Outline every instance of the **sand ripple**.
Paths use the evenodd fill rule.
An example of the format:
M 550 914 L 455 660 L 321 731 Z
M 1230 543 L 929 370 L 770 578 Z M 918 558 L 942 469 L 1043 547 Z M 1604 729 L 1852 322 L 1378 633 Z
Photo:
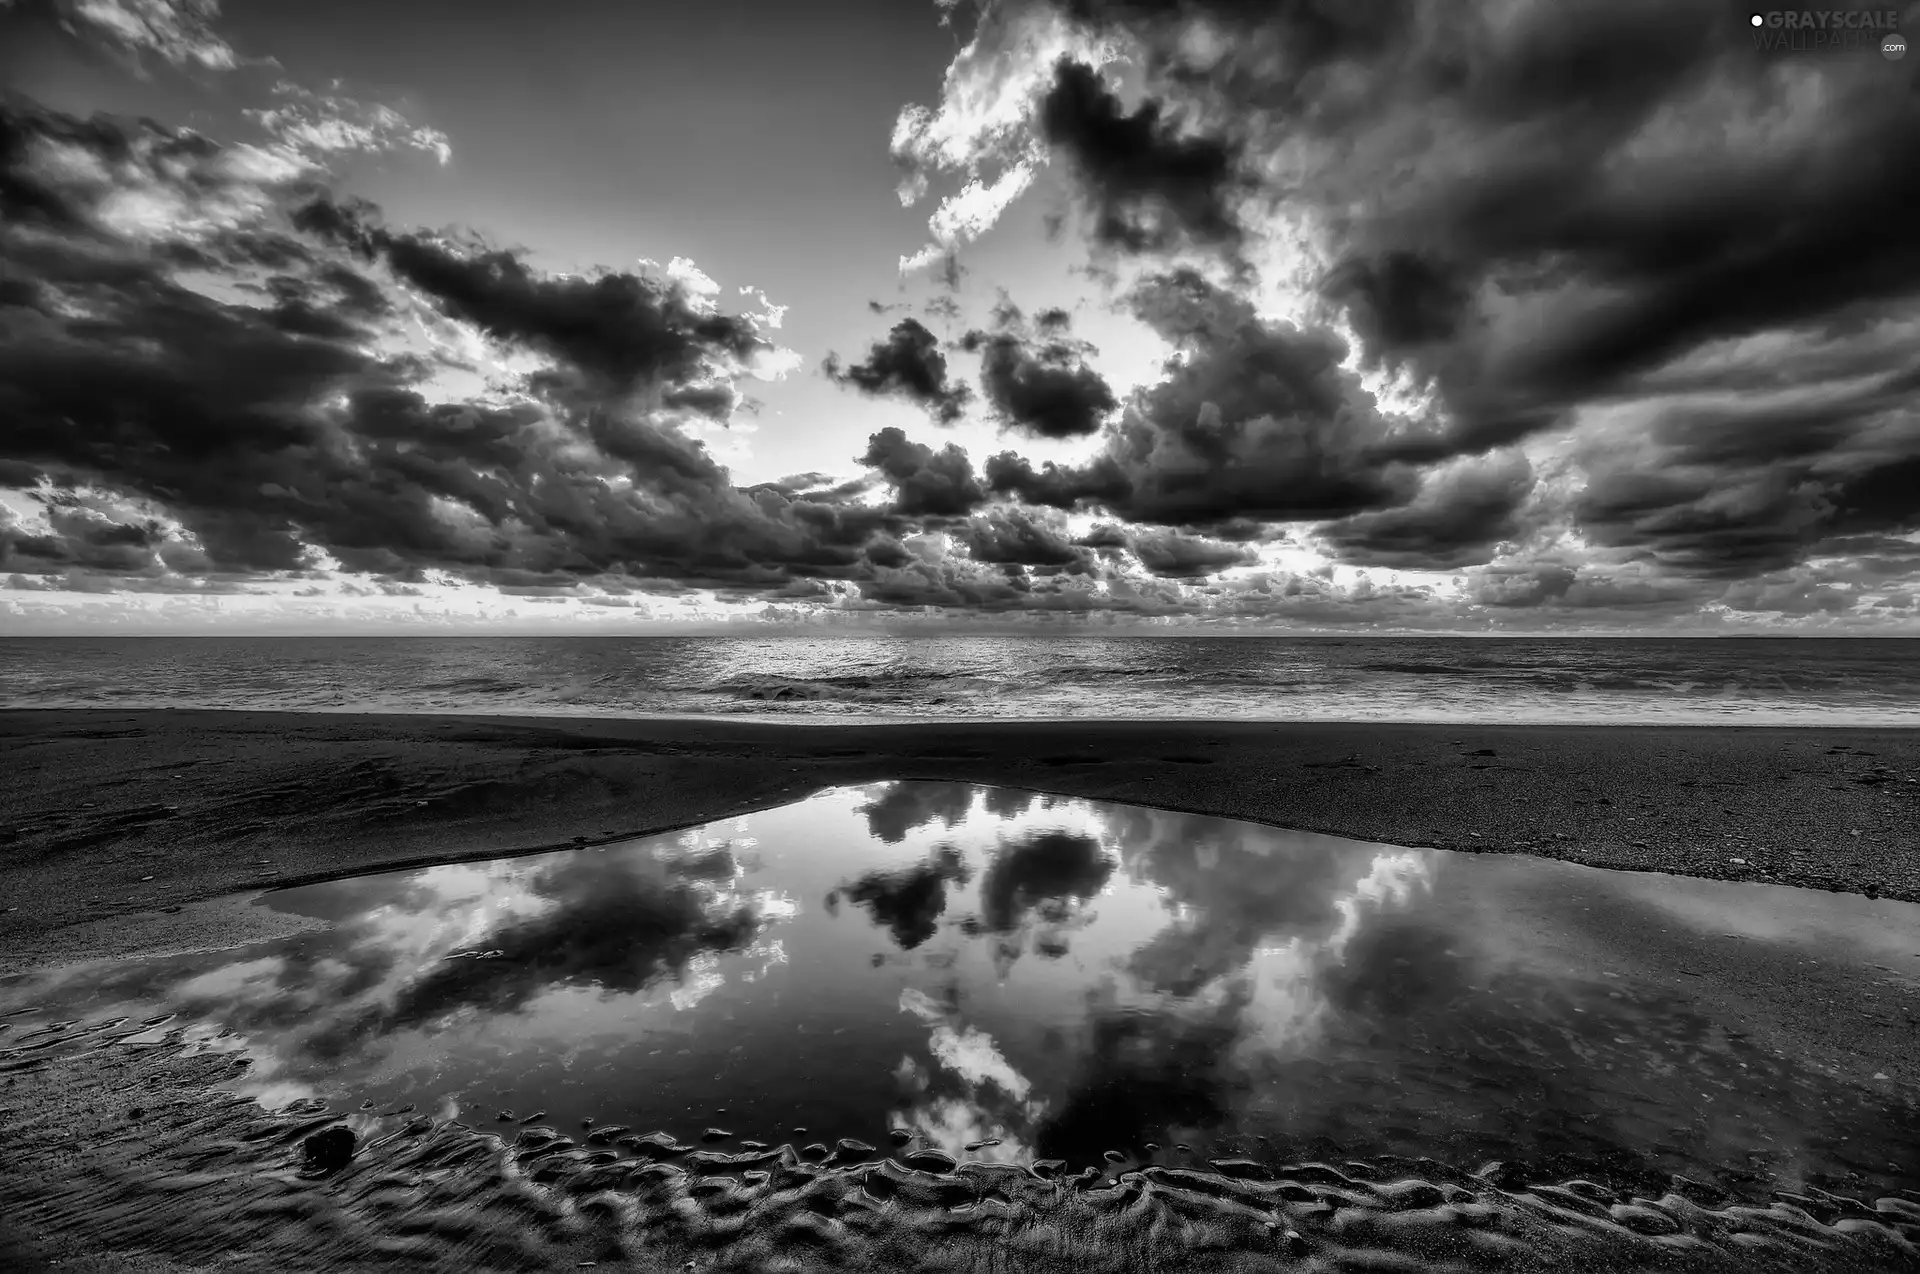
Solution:
M 228 1053 L 182 1050 L 180 1037 L 128 1021 L 40 1029 L 0 1055 L 0 1266 L 159 1270 L 216 1265 L 222 1269 L 418 1268 L 476 1270 L 579 1268 L 692 1271 L 926 1270 L 930 1271 L 1431 1270 L 1920 1271 L 1920 1198 L 1861 1200 L 1820 1192 L 1737 1201 L 1679 1177 L 1661 1197 L 1629 1197 L 1595 1180 L 1532 1181 L 1523 1165 L 1501 1162 L 1471 1173 L 1422 1158 L 1332 1164 L 1217 1160 L 1210 1168 L 971 1164 L 844 1143 L 822 1162 L 805 1161 L 791 1146 L 741 1153 L 694 1150 L 662 1137 L 622 1136 L 609 1145 L 581 1144 L 547 1127 L 514 1127 L 511 1136 L 425 1116 L 338 1112 L 308 1101 L 272 1114 L 216 1086 L 246 1064 Z

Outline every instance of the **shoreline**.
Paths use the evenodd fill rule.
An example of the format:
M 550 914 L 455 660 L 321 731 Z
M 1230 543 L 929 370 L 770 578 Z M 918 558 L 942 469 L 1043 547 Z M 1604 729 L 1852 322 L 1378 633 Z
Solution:
M 1345 718 L 1302 716 L 1289 718 L 1161 716 L 1149 715 L 1025 716 L 946 714 L 940 712 L 871 714 L 813 711 L 652 711 L 627 708 L 577 711 L 568 714 L 498 710 L 485 712 L 433 709 L 309 706 L 267 709 L 243 706 L 192 706 L 112 705 L 45 705 L 0 707 L 0 715 L 83 713 L 132 715 L 187 714 L 458 719 L 507 723 L 535 723 L 551 726 L 633 723 L 708 723 L 754 727 L 851 728 L 977 726 L 985 727 L 1166 726 L 1179 728 L 1215 724 L 1280 728 L 1401 726 L 1445 728 L 1529 726 L 1556 730 L 1623 729 L 1920 731 L 1920 724 L 1903 721 L 1862 721 L 1834 725 L 1831 711 L 1814 709 L 1823 716 L 1811 721 L 1784 720 L 1767 709 L 1716 719 L 1634 719 L 1601 717 L 1514 721 L 1458 717 L 1410 718 L 1405 717 Z
M 15 777 L 0 794 L 0 909 L 0 941 L 16 968 L 149 949 L 156 943 L 221 942 L 229 925 L 193 905 L 244 892 L 427 864 L 532 853 L 671 830 L 785 804 L 824 787 L 911 778 L 981 783 L 1227 817 L 1384 843 L 1479 852 L 1522 852 L 1591 866 L 1842 890 L 1920 903 L 1920 730 L 1861 727 L 1545 726 L 1118 721 L 847 724 L 746 722 L 724 718 L 627 719 L 175 710 L 0 710 L 0 765 Z

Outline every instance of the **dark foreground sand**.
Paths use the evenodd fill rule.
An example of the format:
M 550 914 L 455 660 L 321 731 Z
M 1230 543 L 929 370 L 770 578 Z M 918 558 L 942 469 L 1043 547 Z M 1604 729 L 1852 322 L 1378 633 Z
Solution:
M 708 1145 L 623 1156 L 540 1126 L 491 1132 L 413 1114 L 344 1114 L 301 1103 L 275 1113 L 208 1087 L 236 1073 L 230 1056 L 188 1055 L 135 1024 L 47 1030 L 7 1051 L 5 1073 L 67 1095 L 66 1119 L 0 1127 L 0 1148 L 34 1164 L 31 1173 L 0 1164 L 0 1269 L 106 1272 L 404 1270 L 491 1271 L 596 1269 L 651 1274 L 811 1274 L 850 1270 L 880 1274 L 1280 1274 L 1676 1271 L 1688 1274 L 1881 1274 L 1920 1270 L 1920 1197 L 1857 1199 L 1816 1190 L 1746 1203 L 1683 1177 L 1638 1189 L 1585 1180 L 1534 1180 L 1520 1164 L 1486 1164 L 1472 1172 L 1422 1159 L 1262 1164 L 1233 1160 L 1090 1168 L 903 1162 L 912 1150 L 842 1142 L 828 1156 Z M 322 1136 L 353 1153 L 330 1162 L 305 1150 Z
M 9 972 L 65 959 L 231 945 L 289 921 L 221 895 L 405 864 L 497 855 L 665 829 L 788 802 L 822 786 L 899 778 L 946 778 L 1133 802 L 1412 845 L 1532 853 L 1600 866 L 1853 890 L 1920 902 L 1920 731 L 1171 723 L 786 726 L 716 720 L 623 722 L 247 713 L 0 712 L 0 965 Z M 869 1269 L 987 1270 L 1306 1269 L 1920 1269 L 1920 1200 L 1816 1197 L 1732 1204 L 1681 1184 L 1643 1196 L 1592 1183 L 1530 1185 L 1521 1170 L 1411 1162 L 1194 1172 L 1159 1168 L 1072 1186 L 971 1168 L 935 1175 L 876 1165 L 807 1166 L 787 1152 L 753 1164 L 597 1162 L 596 1148 L 544 1133 L 511 1142 L 454 1124 L 300 1109 L 271 1116 L 207 1090 L 231 1070 L 223 1056 L 180 1057 L 159 1033 L 115 1043 L 139 1023 L 0 1034 L 0 1268 L 110 1270 L 398 1268 Z M 1803 1057 L 1818 1042 L 1845 1047 L 1835 1069 L 1885 1069 L 1900 1095 L 1915 1081 L 1909 970 L 1887 971 L 1898 1005 L 1796 984 L 1791 968 L 1700 966 L 1726 1013 Z M 300 1176 L 302 1139 L 346 1119 L 361 1139 L 349 1166 L 324 1176 Z M 1621 951 L 1644 947 L 1647 935 L 1621 934 Z

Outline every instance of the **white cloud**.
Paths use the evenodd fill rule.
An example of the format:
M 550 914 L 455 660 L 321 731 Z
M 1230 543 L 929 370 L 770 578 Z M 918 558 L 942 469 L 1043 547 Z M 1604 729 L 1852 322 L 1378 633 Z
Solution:
M 1028 160 L 1016 164 L 990 184 L 977 179 L 971 180 L 957 193 L 942 200 L 931 217 L 929 227 L 935 240 L 913 256 L 900 258 L 901 273 L 911 273 L 932 265 L 959 246 L 977 239 L 995 224 L 1008 207 L 1030 186 L 1037 173 L 1036 162 Z
M 394 108 L 335 94 L 321 94 L 283 81 L 273 91 L 282 104 L 269 108 L 249 109 L 243 112 L 276 139 L 283 154 L 314 167 L 324 167 L 330 156 L 346 153 L 377 153 L 408 148 L 433 155 L 443 165 L 451 160 L 451 146 L 445 134 L 433 128 L 414 125 Z
M 221 12 L 218 0 L 60 0 L 59 9 L 69 31 L 81 24 L 133 54 L 152 53 L 177 67 L 196 66 L 213 70 L 229 70 L 238 64 L 234 49 L 212 29 Z
M 902 271 L 919 269 L 938 260 L 944 251 L 980 237 L 1030 184 L 1047 155 L 1032 125 L 1038 105 L 1052 80 L 1054 64 L 1064 56 L 1101 66 L 1120 58 L 1115 44 L 1080 31 L 1050 8 L 1002 4 L 984 14 L 973 38 L 949 66 L 937 106 L 909 105 L 899 114 L 891 140 L 892 155 L 907 169 L 898 193 L 904 207 L 925 198 L 934 175 L 960 174 L 963 189 L 941 201 L 929 221 L 936 246 L 901 260 Z M 995 168 L 1001 175 L 988 182 L 981 174 Z
M 665 273 L 680 284 L 691 294 L 707 297 L 715 296 L 722 288 L 689 258 L 674 256 L 665 268 Z

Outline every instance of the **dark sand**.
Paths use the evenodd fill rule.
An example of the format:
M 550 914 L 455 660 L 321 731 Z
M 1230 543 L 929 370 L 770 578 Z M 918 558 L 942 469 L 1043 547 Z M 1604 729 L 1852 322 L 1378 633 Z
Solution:
M 678 827 L 789 802 L 823 786 L 902 778 L 956 779 L 1215 814 L 1392 843 L 1539 854 L 1582 864 L 1868 892 L 1920 903 L 1920 731 L 1183 723 L 791 725 L 714 720 L 609 721 L 202 712 L 0 711 L 0 961 L 10 971 L 76 958 L 234 945 L 293 922 L 245 902 L 257 888 L 456 858 L 490 857 Z M 453 1124 L 407 1133 L 333 1178 L 298 1179 L 299 1137 L 339 1114 L 264 1116 L 206 1093 L 219 1062 L 98 1046 L 97 1027 L 30 1038 L 7 1030 L 0 1131 L 0 1229 L 0 1266 L 28 1269 L 326 1268 L 390 1260 L 423 1268 L 649 1268 L 714 1267 L 990 1269 L 1297 1268 L 1524 1268 L 1913 1269 L 1920 1211 L 1913 1201 L 1792 1203 L 1702 1212 L 1684 1199 L 1581 1198 L 1427 1164 L 1381 1165 L 1391 1191 L 1311 1170 L 1239 1192 L 1211 1174 L 1013 1203 L 1011 1213 L 945 1207 L 994 1191 L 924 1182 L 931 1210 L 872 1213 L 848 1180 L 786 1165 L 745 1192 L 683 1175 L 599 1181 L 583 1147 L 537 1166 L 497 1141 Z M 1792 962 L 1655 952 L 1651 934 L 1609 931 L 1595 937 L 1620 960 L 1681 964 L 1726 1019 L 1839 1072 L 1882 1071 L 1893 1101 L 1914 1090 L 1920 949 L 1873 988 L 1807 984 Z M 1260 1215 L 1300 1229 L 1297 1253 Z

